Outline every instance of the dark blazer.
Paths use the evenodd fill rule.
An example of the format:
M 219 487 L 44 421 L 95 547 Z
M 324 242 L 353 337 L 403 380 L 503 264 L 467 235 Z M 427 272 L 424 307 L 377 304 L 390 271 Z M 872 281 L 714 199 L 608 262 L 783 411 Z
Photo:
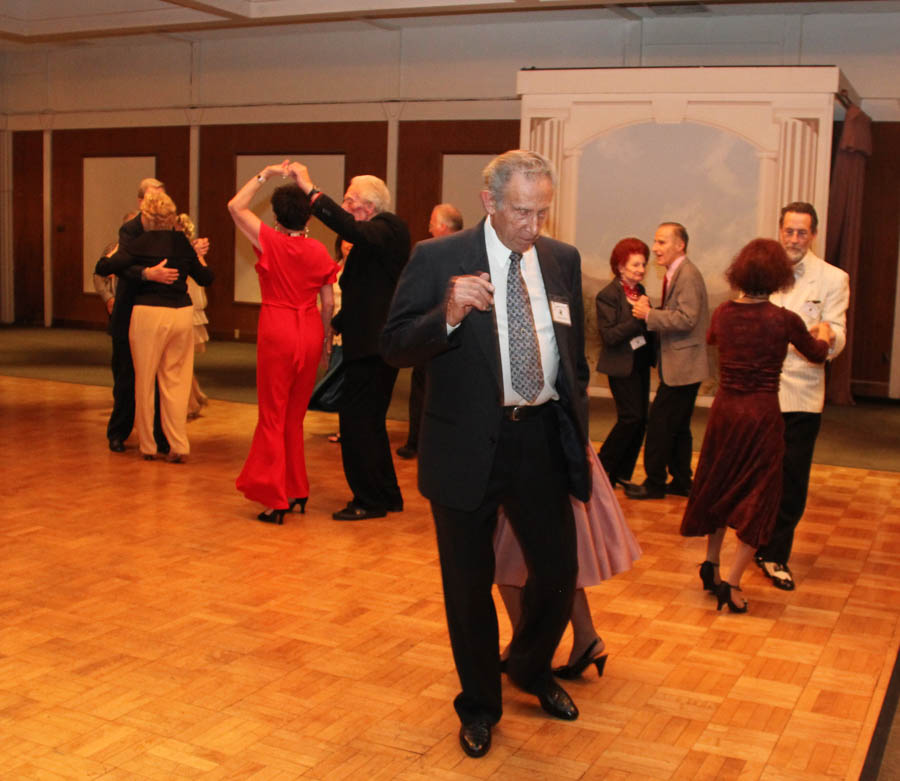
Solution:
M 100 258 L 94 272 L 105 276 L 111 273 L 119 274 L 123 279 L 132 277 L 130 269 L 134 271 L 134 278 L 139 279 L 139 269 L 157 265 L 163 258 L 168 260 L 167 266 L 179 271 L 178 279 L 170 285 L 146 280 L 136 282 L 134 304 L 157 306 L 182 307 L 192 305 L 187 289 L 186 281 L 188 274 L 201 286 L 209 285 L 213 278 L 212 270 L 201 263 L 187 238 L 182 232 L 174 230 L 155 230 L 142 233 L 129 242 L 127 251 L 120 249 L 110 258 Z
M 399 281 L 381 341 L 385 360 L 398 367 L 425 364 L 426 376 L 424 414 L 419 443 L 419 488 L 423 495 L 440 504 L 467 512 L 476 509 L 484 498 L 502 422 L 503 392 L 499 346 L 494 313 L 473 310 L 449 336 L 444 309 L 448 283 L 452 276 L 489 272 L 483 220 L 478 226 L 440 239 L 419 242 Z M 561 436 L 570 476 L 570 492 L 585 501 L 591 489 L 586 449 L 588 438 L 588 411 L 586 390 L 590 373 L 584 353 L 583 310 L 580 255 L 574 247 L 551 239 L 539 238 L 536 246 L 548 299 L 565 300 L 569 306 L 572 325 L 553 323 L 561 361 L 556 384 Z
M 596 367 L 598 371 L 613 377 L 628 377 L 634 369 L 634 350 L 629 342 L 636 337 L 642 335 L 647 339 L 647 348 L 652 356 L 650 365 L 655 365 L 654 335 L 647 331 L 645 323 L 632 315 L 632 309 L 620 280 L 616 278 L 598 293 L 595 300 L 598 326 L 601 339 L 601 351 Z M 638 283 L 637 288 L 641 295 L 645 294 L 644 286 Z
M 115 339 L 128 340 L 131 313 L 134 305 L 134 299 L 140 280 L 124 273 L 119 273 L 115 300 L 108 327 L 108 331 Z M 128 247 L 132 241 L 144 232 L 140 212 L 137 215 L 120 226 L 118 237 L 118 251 L 127 251 Z M 97 265 L 99 266 L 105 258 L 101 258 Z
M 393 293 L 401 272 L 409 257 L 411 239 L 406 223 L 394 214 L 385 211 L 366 221 L 358 221 L 327 195 L 322 194 L 313 202 L 312 213 L 343 239 L 353 244 L 339 282 L 342 294 L 341 309 L 333 322 L 335 329 L 342 334 L 343 359 L 350 360 L 376 355 L 379 351 L 379 337 L 385 322 Z

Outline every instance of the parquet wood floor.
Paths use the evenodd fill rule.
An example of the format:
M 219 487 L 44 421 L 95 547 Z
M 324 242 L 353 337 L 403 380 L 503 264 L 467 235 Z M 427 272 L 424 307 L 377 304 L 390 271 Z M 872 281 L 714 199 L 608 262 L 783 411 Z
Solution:
M 751 613 L 741 616 L 718 613 L 697 578 L 703 543 L 677 536 L 684 499 L 623 504 L 645 554 L 633 570 L 591 590 L 588 598 L 611 655 L 603 679 L 589 676 L 568 686 L 582 713 L 571 724 L 545 718 L 533 699 L 504 684 L 505 712 L 488 756 L 476 761 L 461 754 L 451 701 L 458 688 L 445 628 L 436 552 L 427 505 L 415 490 L 415 462 L 397 462 L 407 511 L 363 523 L 334 523 L 329 514 L 347 501 L 338 448 L 325 438 L 335 427 L 335 416 L 310 412 L 307 423 L 308 462 L 314 489 L 306 515 L 293 514 L 282 528 L 257 523 L 253 507 L 232 487 L 255 426 L 256 407 L 215 401 L 190 428 L 193 456 L 186 466 L 142 461 L 133 446 L 124 456 L 108 452 L 103 432 L 110 404 L 109 389 L 0 376 L 2 507 L 0 538 L 0 779 L 272 779 L 446 779 L 636 780 L 641 779 L 850 779 L 858 777 L 897 651 L 900 608 L 900 474 L 817 466 L 792 565 L 800 587 L 793 593 L 776 592 L 756 570 L 744 580 Z M 405 434 L 405 424 L 390 424 L 395 447 Z

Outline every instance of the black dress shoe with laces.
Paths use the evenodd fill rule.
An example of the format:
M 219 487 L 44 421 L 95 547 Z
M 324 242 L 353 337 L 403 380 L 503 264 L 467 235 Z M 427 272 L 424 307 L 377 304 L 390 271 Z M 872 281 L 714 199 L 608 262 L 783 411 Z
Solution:
M 476 721 L 469 724 L 462 724 L 459 731 L 459 740 L 464 752 L 471 757 L 477 758 L 485 755 L 489 749 L 491 744 L 491 726 L 489 722 L 485 721 Z
M 378 509 L 366 508 L 351 501 L 342 509 L 333 513 L 333 519 L 339 521 L 355 521 L 373 518 L 380 518 L 386 516 L 386 510 L 382 509 Z
M 543 691 L 535 693 L 543 710 L 554 717 L 565 720 L 576 720 L 580 713 L 568 693 L 559 685 L 551 681 Z
M 645 484 L 640 485 L 634 484 L 630 484 L 624 488 L 626 497 L 637 500 L 660 499 L 664 498 L 666 494 L 665 489 Z

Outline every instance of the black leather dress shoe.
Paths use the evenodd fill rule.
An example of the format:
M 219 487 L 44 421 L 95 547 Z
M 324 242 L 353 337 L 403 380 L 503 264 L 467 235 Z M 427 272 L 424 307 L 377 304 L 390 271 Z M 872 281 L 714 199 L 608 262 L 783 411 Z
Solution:
M 339 521 L 355 521 L 373 518 L 380 518 L 386 516 L 386 510 L 382 509 L 381 510 L 368 508 L 363 507 L 351 501 L 342 509 L 333 513 L 333 519 Z
M 402 500 L 401 501 L 390 505 L 386 508 L 388 512 L 403 512 L 404 506 Z
M 417 450 L 407 445 L 403 445 L 395 451 L 398 456 L 403 459 L 408 460 L 416 458 L 417 454 Z
M 117 438 L 113 438 L 109 440 L 109 447 L 110 451 L 119 453 L 125 451 L 125 446 L 122 440 Z
M 637 500 L 656 499 L 661 499 L 665 497 L 665 489 L 652 486 L 645 484 L 639 485 L 631 484 L 625 487 L 625 494 L 628 498 Z
M 691 490 L 690 484 L 686 487 L 671 481 L 665 485 L 665 495 L 675 495 L 685 497 L 689 497 Z
M 491 725 L 486 721 L 477 721 L 469 724 L 462 724 L 459 733 L 459 737 L 460 743 L 464 751 L 468 756 L 476 758 L 485 755 L 489 749 L 491 744 Z
M 560 686 L 554 682 L 550 682 L 545 690 L 537 694 L 542 709 L 549 714 L 557 718 L 565 720 L 574 720 L 578 718 L 579 712 L 573 701 L 565 690 Z

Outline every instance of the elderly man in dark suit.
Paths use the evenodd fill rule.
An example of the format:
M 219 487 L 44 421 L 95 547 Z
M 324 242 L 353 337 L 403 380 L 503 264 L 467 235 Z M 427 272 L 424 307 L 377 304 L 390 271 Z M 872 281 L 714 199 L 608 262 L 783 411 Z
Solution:
M 339 421 L 343 467 L 353 497 L 345 507 L 333 513 L 333 520 L 353 521 L 386 516 L 387 511 L 403 511 L 403 502 L 394 467 L 386 427 L 386 416 L 398 370 L 387 364 L 379 353 L 379 338 L 398 278 L 409 257 L 410 235 L 406 223 L 390 211 L 391 197 L 385 182 L 371 174 L 352 178 L 340 205 L 315 187 L 305 165 L 291 163 L 298 184 L 312 201 L 312 214 L 352 245 L 339 282 L 342 295 L 342 306 L 332 325 L 342 335 L 344 376 L 339 407 Z
M 632 309 L 635 317 L 646 320 L 648 330 L 658 333 L 659 353 L 658 365 L 659 385 L 649 413 L 644 454 L 646 481 L 642 484 L 625 486 L 626 496 L 635 499 L 659 499 L 668 494 L 689 496 L 692 482 L 692 438 L 690 423 L 700 383 L 709 376 L 706 334 L 709 323 L 707 292 L 701 272 L 686 256 L 689 235 L 682 224 L 666 221 L 657 228 L 652 249 L 659 265 L 666 269 L 660 309 L 651 308 L 646 296 L 641 297 Z M 667 469 L 672 479 L 666 483 Z
M 512 642 L 506 669 L 512 683 L 537 696 L 543 710 L 561 719 L 577 719 L 577 707 L 551 676 L 551 659 L 570 615 L 577 570 L 575 535 L 569 492 L 585 501 L 591 488 L 587 454 L 587 384 L 590 373 L 585 359 L 580 256 L 574 247 L 540 236 L 555 192 L 551 164 L 535 153 L 515 149 L 493 160 L 485 170 L 486 189 L 480 194 L 488 217 L 473 228 L 419 244 L 398 285 L 381 341 L 386 359 L 397 366 L 426 365 L 425 409 L 419 445 L 419 489 L 432 502 L 450 638 L 462 691 L 455 699 L 462 749 L 471 756 L 481 756 L 490 748 L 491 728 L 502 714 L 498 627 L 491 591 L 494 568 L 492 540 L 498 509 L 502 504 L 522 547 L 529 570 L 521 619 Z

